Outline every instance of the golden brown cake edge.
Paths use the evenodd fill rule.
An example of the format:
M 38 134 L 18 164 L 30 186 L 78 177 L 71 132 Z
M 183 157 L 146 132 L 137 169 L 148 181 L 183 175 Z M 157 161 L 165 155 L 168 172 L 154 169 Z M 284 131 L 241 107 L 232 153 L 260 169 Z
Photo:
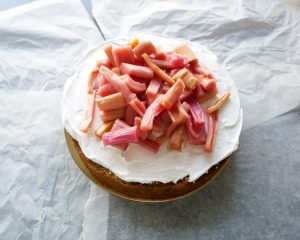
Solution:
M 65 136 L 71 154 L 73 158 L 82 171 L 92 180 L 97 184 L 114 194 L 124 198 L 138 201 L 151 202 L 167 201 L 177 199 L 188 195 L 202 188 L 220 173 L 230 160 L 230 156 L 210 168 L 209 171 L 201 176 L 195 182 L 189 182 L 187 176 L 176 183 L 171 182 L 167 183 L 155 182 L 147 184 L 132 182 L 127 182 L 121 179 L 109 170 L 101 165 L 94 162 L 87 158 L 83 153 L 77 141 L 74 139 L 65 131 Z

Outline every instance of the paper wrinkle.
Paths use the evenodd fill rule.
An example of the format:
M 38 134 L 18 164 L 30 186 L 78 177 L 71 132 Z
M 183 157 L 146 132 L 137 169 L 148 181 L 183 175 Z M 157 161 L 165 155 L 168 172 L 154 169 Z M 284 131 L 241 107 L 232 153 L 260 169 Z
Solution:
M 63 86 L 69 76 L 73 74 L 77 64 L 88 49 L 103 40 L 98 30 L 80 1 L 62 1 L 38 1 L 5 11 L 0 12 L 0 100 L 1 104 L 0 113 L 0 159 L 0 239 L 83 239 L 87 232 L 101 225 L 103 229 L 107 228 L 108 200 L 109 194 L 99 188 L 97 192 L 97 199 L 101 204 L 102 208 L 97 211 L 97 215 L 92 214 L 89 202 L 96 202 L 95 198 L 89 199 L 96 187 L 79 169 L 72 159 L 66 145 L 61 118 L 61 102 Z
M 88 233 L 92 230 L 97 230 L 97 226 L 106 226 L 107 222 L 99 223 L 107 217 L 107 201 L 99 201 L 105 205 L 97 206 L 97 199 L 104 199 L 109 196 L 92 184 L 79 170 L 72 160 L 66 147 L 61 124 L 60 101 L 62 88 L 67 78 L 73 74 L 74 66 L 84 54 L 84 50 L 89 48 L 102 38 L 85 11 L 80 1 L 57 1 L 39 1 L 6 11 L 0 12 L 0 100 L 2 104 L 0 111 L 0 154 L 1 158 L 0 177 L 0 233 L 1 239 L 79 239 L 85 237 L 89 239 Z M 208 47 L 226 65 L 239 88 L 245 117 L 244 128 L 248 128 L 296 107 L 300 106 L 299 84 L 300 58 L 299 50 L 300 6 L 296 1 L 289 0 L 283 1 L 275 0 L 267 4 L 263 1 L 207 1 L 198 6 L 198 1 L 184 1 L 176 2 L 167 0 L 158 2 L 136 0 L 119 3 L 105 0 L 98 1 L 93 0 L 93 12 L 105 37 L 109 38 L 136 32 L 155 32 L 192 40 Z M 90 239 L 97 235 L 93 232 Z
M 300 40 L 299 36 L 300 28 L 300 6 L 296 2 L 276 0 L 267 4 L 263 1 L 246 1 L 242 0 L 228 1 L 207 1 L 201 2 L 184 0 L 175 2 L 170 0 L 160 1 L 136 1 L 130 0 L 120 4 L 116 1 L 102 0 L 92 0 L 93 13 L 98 24 L 104 35 L 108 39 L 129 34 L 148 32 L 167 34 L 171 37 L 177 37 L 187 39 L 205 46 L 216 54 L 229 71 L 238 88 L 244 113 L 243 129 L 249 128 L 300 106 Z
M 92 183 L 89 199 L 86 203 L 85 207 L 84 218 L 86 219 L 83 224 L 83 228 L 85 228 L 84 235 L 84 239 L 107 239 L 107 233 L 108 225 L 107 225 L 109 210 L 109 195 L 105 193 L 103 189 L 100 188 L 96 185 Z
M 0 61 L 0 70 L 3 74 L 3 78 L 0 79 L 0 89 L 38 90 L 39 91 L 61 91 L 67 77 L 71 75 L 74 71 L 74 67 L 82 57 L 82 53 L 87 50 L 93 41 L 94 45 L 101 37 L 97 29 L 91 21 L 80 1 L 75 1 L 73 5 L 71 1 L 65 1 L 68 8 L 68 14 L 66 14 L 62 4 L 59 8 L 60 1 L 52 1 L 51 3 L 46 1 L 42 1 L 35 4 L 28 4 L 23 7 L 17 8 L 17 14 L 12 10 L 4 11 L 0 17 L 1 23 L 0 36 L 1 34 Z M 77 18 L 73 18 L 73 14 L 77 14 Z M 12 50 L 14 54 L 11 54 Z

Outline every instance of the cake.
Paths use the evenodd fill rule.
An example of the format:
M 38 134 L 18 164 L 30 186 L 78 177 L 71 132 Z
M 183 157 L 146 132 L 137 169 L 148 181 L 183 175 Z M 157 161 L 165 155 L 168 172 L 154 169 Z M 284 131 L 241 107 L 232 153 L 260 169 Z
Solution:
M 137 144 L 129 144 L 126 150 L 106 145 L 105 139 L 99 139 L 94 133 L 102 122 L 98 107 L 95 108 L 95 117 L 88 131 L 82 131 L 82 121 L 88 101 L 87 93 L 88 85 L 87 77 L 95 67 L 97 60 L 106 58 L 103 47 L 110 43 L 116 46 L 128 44 L 133 37 L 120 38 L 101 43 L 93 49 L 89 51 L 79 64 L 74 75 L 66 83 L 63 96 L 63 122 L 66 132 L 66 137 L 69 148 L 75 160 L 86 174 L 98 184 L 110 191 L 120 196 L 131 199 L 145 201 L 164 201 L 184 196 L 202 187 L 221 171 L 228 161 L 231 154 L 237 149 L 242 123 L 242 114 L 237 90 L 227 71 L 218 62 L 216 56 L 204 47 L 197 44 L 180 39 L 176 39 L 155 35 L 135 35 L 140 41 L 151 41 L 156 46 L 161 46 L 163 50 L 167 52 L 176 47 L 186 43 L 205 66 L 217 81 L 218 95 L 204 102 L 201 106 L 205 108 L 212 105 L 223 93 L 230 92 L 230 98 L 219 112 L 219 124 L 213 148 L 211 152 L 204 151 L 202 147 L 189 144 L 185 140 L 180 151 L 172 150 L 167 143 L 162 144 L 156 153 L 150 151 Z

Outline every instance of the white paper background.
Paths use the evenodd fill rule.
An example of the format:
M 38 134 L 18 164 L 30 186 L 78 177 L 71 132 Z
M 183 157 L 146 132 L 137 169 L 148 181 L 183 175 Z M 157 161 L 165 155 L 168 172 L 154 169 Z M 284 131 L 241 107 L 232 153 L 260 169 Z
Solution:
M 86 234 L 86 239 L 95 239 L 91 232 L 85 231 L 86 225 L 95 227 L 93 219 L 104 218 L 96 228 L 101 233 L 96 236 L 102 239 L 106 237 L 108 206 L 108 194 L 89 181 L 72 160 L 65 143 L 63 128 L 61 121 L 61 100 L 64 83 L 73 72 L 77 63 L 87 50 L 102 39 L 97 28 L 93 23 L 80 1 L 60 1 L 41 1 L 26 5 L 0 13 L 0 157 L 0 239 L 82 239 Z M 101 208 L 93 210 L 94 205 Z M 88 214 L 92 210 L 96 215 Z
M 88 181 L 71 159 L 65 144 L 61 119 L 61 92 L 65 81 L 72 74 L 77 63 L 87 50 L 97 42 L 102 40 L 101 36 L 79 0 L 67 1 L 52 0 L 38 2 L 0 13 L 0 100 L 2 104 L 0 111 L 0 239 L 105 239 L 107 229 L 108 201 L 109 195 Z M 289 0 L 259 1 L 201 1 L 200 5 L 195 1 L 143 1 L 139 0 L 118 2 L 105 0 L 93 1 L 93 12 L 105 37 L 109 38 L 135 32 L 155 32 L 188 39 L 205 45 L 217 55 L 230 71 L 240 90 L 245 116 L 245 129 L 299 106 L 300 40 L 300 8 L 298 2 Z
M 244 112 L 244 119 L 243 130 L 288 111 L 300 105 L 300 40 L 299 36 L 300 30 L 300 3 L 296 1 L 285 1 L 281 0 L 265 1 L 226 0 L 222 1 L 192 1 L 188 0 L 174 1 L 170 0 L 154 1 L 133 0 L 125 1 L 121 4 L 117 1 L 103 0 L 93 0 L 93 13 L 105 37 L 110 38 L 136 32 L 150 32 L 166 34 L 170 36 L 188 39 L 200 43 L 216 54 L 229 70 L 238 87 Z

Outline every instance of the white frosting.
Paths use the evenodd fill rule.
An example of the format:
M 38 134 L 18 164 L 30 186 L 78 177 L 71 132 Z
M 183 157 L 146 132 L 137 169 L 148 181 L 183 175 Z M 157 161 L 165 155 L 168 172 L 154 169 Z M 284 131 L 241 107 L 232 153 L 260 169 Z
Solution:
M 208 171 L 208 169 L 228 156 L 237 149 L 242 123 L 242 113 L 237 89 L 227 71 L 218 62 L 216 56 L 204 47 L 197 44 L 179 39 L 172 39 L 156 35 L 144 35 L 138 36 L 141 39 L 148 39 L 168 50 L 182 42 L 186 42 L 192 49 L 198 57 L 214 74 L 217 80 L 217 85 L 220 95 L 226 91 L 231 91 L 231 98 L 219 112 L 219 126 L 213 152 L 209 154 L 202 150 L 203 146 L 191 146 L 187 142 L 180 153 L 169 149 L 167 144 L 163 145 L 157 154 L 151 152 L 138 145 L 130 144 L 127 150 L 123 153 L 112 147 L 105 147 L 101 141 L 94 136 L 94 131 L 101 123 L 98 108 L 95 112 L 95 117 L 92 128 L 87 134 L 80 132 L 80 126 L 87 103 L 87 76 L 95 64 L 98 59 L 105 58 L 102 48 L 108 42 L 103 42 L 89 52 L 87 55 L 80 63 L 75 74 L 69 78 L 65 86 L 63 97 L 62 110 L 62 115 L 64 127 L 71 136 L 78 141 L 81 148 L 86 157 L 107 168 L 120 178 L 126 181 L 131 182 L 150 183 L 154 181 L 158 181 L 163 183 L 172 182 L 176 182 L 186 176 L 189 176 L 189 181 L 192 182 Z M 130 37 L 107 41 L 117 45 L 127 43 Z

